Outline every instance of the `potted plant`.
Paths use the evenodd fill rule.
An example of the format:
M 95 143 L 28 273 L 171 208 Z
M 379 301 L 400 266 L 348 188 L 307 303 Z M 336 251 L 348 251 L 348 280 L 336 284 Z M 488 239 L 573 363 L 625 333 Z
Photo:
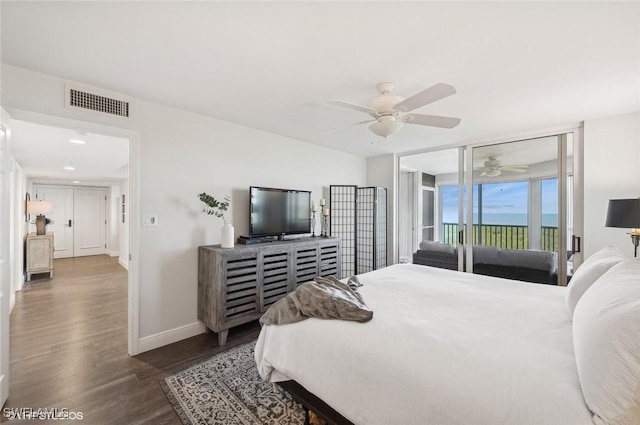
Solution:
M 223 201 L 219 201 L 212 196 L 204 192 L 198 195 L 199 199 L 208 207 L 203 208 L 203 212 L 207 214 L 222 218 L 224 223 L 221 234 L 221 248 L 233 248 L 234 244 L 234 229 L 232 224 L 226 222 L 224 214 L 228 209 L 230 205 L 230 199 L 227 195 Z

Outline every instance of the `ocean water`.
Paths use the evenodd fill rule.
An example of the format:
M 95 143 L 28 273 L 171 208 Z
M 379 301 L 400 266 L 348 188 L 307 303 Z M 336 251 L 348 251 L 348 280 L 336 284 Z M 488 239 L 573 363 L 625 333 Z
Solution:
M 519 213 L 484 213 L 482 217 L 483 219 L 483 224 L 502 225 L 520 225 L 527 226 L 527 214 Z M 542 226 L 557 227 L 558 223 L 558 214 L 548 214 L 542 214 Z M 445 210 L 443 223 L 457 223 L 457 211 L 448 212 Z M 474 214 L 474 223 L 478 223 L 478 218 L 477 214 Z

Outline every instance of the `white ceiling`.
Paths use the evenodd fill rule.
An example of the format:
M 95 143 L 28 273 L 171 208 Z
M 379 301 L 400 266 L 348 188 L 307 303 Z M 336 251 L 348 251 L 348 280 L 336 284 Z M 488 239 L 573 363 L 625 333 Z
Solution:
M 121 138 L 90 133 L 81 134 L 73 130 L 47 126 L 13 119 L 11 130 L 12 154 L 29 177 L 37 181 L 56 182 L 68 182 L 77 181 L 82 185 L 98 184 L 115 181 L 128 177 L 129 140 Z M 70 139 L 81 139 L 85 141 L 83 145 L 71 143 Z M 63 169 L 71 162 L 75 170 L 67 170 Z
M 102 88 L 174 106 L 292 138 L 366 156 L 497 138 L 640 109 L 640 2 L 312 2 L 82 2 L 1 2 L 2 61 Z M 381 81 L 394 81 L 397 94 L 406 97 L 441 81 L 456 86 L 458 94 L 421 108 L 415 112 L 463 118 L 461 124 L 451 131 L 407 124 L 391 141 L 383 142 L 362 125 L 328 134 L 323 132 L 366 119 L 367 115 L 326 105 L 326 101 L 338 99 L 365 104 Z

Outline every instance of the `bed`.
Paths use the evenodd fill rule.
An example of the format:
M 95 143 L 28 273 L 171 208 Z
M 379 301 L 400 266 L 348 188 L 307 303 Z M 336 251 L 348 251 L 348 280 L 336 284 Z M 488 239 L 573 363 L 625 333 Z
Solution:
M 308 319 L 299 323 L 276 326 L 264 326 L 257 341 L 255 354 L 260 376 L 273 382 L 295 381 L 354 424 L 379 425 L 401 424 L 440 425 L 485 425 L 508 424 L 531 425 L 593 425 L 591 410 L 587 407 L 579 379 L 572 335 L 572 323 L 565 307 L 565 288 L 509 280 L 417 265 L 400 264 L 359 276 L 363 285 L 359 290 L 368 306 L 374 311 L 373 319 L 364 324 L 334 320 Z

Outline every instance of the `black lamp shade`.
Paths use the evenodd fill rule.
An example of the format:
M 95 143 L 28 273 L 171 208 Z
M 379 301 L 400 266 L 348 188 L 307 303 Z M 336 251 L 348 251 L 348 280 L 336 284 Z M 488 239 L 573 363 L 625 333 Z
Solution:
M 609 200 L 605 227 L 632 228 L 640 228 L 640 198 L 635 198 L 633 199 L 615 199 Z

